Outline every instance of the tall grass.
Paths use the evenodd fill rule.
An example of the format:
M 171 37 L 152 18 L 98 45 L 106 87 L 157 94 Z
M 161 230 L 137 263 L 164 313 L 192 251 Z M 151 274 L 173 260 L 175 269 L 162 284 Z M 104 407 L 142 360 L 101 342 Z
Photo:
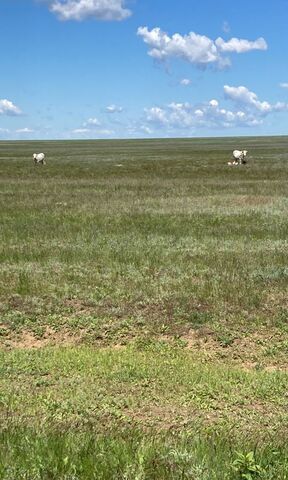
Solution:
M 0 463 L 0 474 L 2 480 L 93 480 L 109 480 L 113 479 L 138 480 L 192 479 L 197 480 L 235 480 L 247 478 L 256 478 L 268 480 L 284 480 L 288 479 L 287 446 L 274 444 L 273 451 L 260 445 L 254 451 L 249 450 L 249 441 L 241 443 L 211 435 L 205 440 L 196 434 L 181 436 L 176 439 L 171 435 L 151 437 L 137 431 L 102 436 L 88 432 L 84 434 L 59 433 L 41 434 L 31 431 L 6 432 L 1 435 L 2 453 Z M 235 468 L 236 461 L 251 451 L 253 460 L 250 464 L 242 462 L 239 469 Z M 257 464 L 259 473 L 253 474 L 253 468 Z

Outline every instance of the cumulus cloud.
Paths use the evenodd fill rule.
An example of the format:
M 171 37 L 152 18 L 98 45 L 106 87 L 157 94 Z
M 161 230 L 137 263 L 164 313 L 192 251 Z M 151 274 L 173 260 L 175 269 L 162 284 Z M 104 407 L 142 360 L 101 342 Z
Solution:
M 224 88 L 224 93 L 226 98 L 231 100 L 246 107 L 247 108 L 256 110 L 265 115 L 272 112 L 283 111 L 288 109 L 288 104 L 283 102 L 277 102 L 276 104 L 272 104 L 267 101 L 259 101 L 257 94 L 251 91 L 245 86 L 239 86 L 237 87 L 225 85 Z
M 146 121 L 149 125 L 153 124 L 155 128 L 175 129 L 189 129 L 205 127 L 210 128 L 252 127 L 257 126 L 262 124 L 266 115 L 274 112 L 278 112 L 288 110 L 288 104 L 279 103 L 271 104 L 268 101 L 260 102 L 256 94 L 250 91 L 245 87 L 232 87 L 225 85 L 224 90 L 225 98 L 234 104 L 231 108 L 223 107 L 219 101 L 215 99 L 195 105 L 188 102 L 181 103 L 173 102 L 165 106 L 155 106 L 145 109 Z
M 192 32 L 187 35 L 183 36 L 177 33 L 174 34 L 170 37 L 158 27 L 149 31 L 147 27 L 139 27 L 137 33 L 151 48 L 148 53 L 152 57 L 158 60 L 165 60 L 170 57 L 176 57 L 184 59 L 190 63 L 194 63 L 200 65 L 205 65 L 211 63 L 219 62 L 219 55 L 215 44 L 212 40 L 205 36 Z
M 95 117 L 91 117 L 86 121 L 79 127 L 72 130 L 71 133 L 77 135 L 82 135 L 86 136 L 88 134 L 93 137 L 104 136 L 109 136 L 114 134 L 114 131 L 106 128 L 98 128 L 101 127 L 101 122 Z
M 66 21 L 71 20 L 82 21 L 89 18 L 106 21 L 120 21 L 128 18 L 132 12 L 124 7 L 124 0 L 54 0 L 50 2 L 50 11 L 56 15 L 61 20 Z
M 167 113 L 163 108 L 157 107 L 151 107 L 153 108 L 146 109 L 144 110 L 146 114 L 146 120 L 153 123 L 165 125 L 165 124 L 169 123 L 169 119 L 167 117 Z
M 101 124 L 101 123 L 96 117 L 92 117 L 87 120 L 87 121 L 83 123 L 83 127 L 86 128 L 88 126 L 94 127 L 96 126 L 100 126 Z
M 282 88 L 288 88 L 288 82 L 283 82 L 278 85 Z
M 13 104 L 14 103 L 9 100 L 5 99 L 0 99 L 0 115 L 9 115 L 14 116 L 23 114 L 22 113 L 20 109 L 20 108 Z
M 209 101 L 209 105 L 212 107 L 218 107 L 219 103 L 217 100 L 213 99 Z
M 215 41 L 204 35 L 200 35 L 194 32 L 184 35 L 177 33 L 170 36 L 158 27 L 151 29 L 150 32 L 146 26 L 138 28 L 137 33 L 150 48 L 148 54 L 155 59 L 159 61 L 164 61 L 170 58 L 179 58 L 184 60 L 199 67 L 205 67 L 209 65 L 215 65 L 222 67 L 229 65 L 230 61 L 228 57 L 223 56 L 223 53 L 240 53 L 247 52 L 251 50 L 267 50 L 267 45 L 265 41 L 262 37 L 255 41 L 233 38 L 226 42 L 219 36 Z
M 191 84 L 191 80 L 186 78 L 183 78 L 180 82 L 181 85 L 185 86 L 189 86 Z
M 261 37 L 255 41 L 251 41 L 243 39 L 233 38 L 226 42 L 220 37 L 216 39 L 215 44 L 219 52 L 240 53 L 244 53 L 253 50 L 267 50 L 268 47 L 266 41 Z
M 112 104 L 112 105 L 107 106 L 105 110 L 108 113 L 121 113 L 123 111 L 123 107 Z
M 247 112 L 239 110 L 234 111 L 226 108 L 221 108 L 212 101 L 195 106 L 195 105 L 188 103 L 172 103 L 160 109 L 155 107 L 146 110 L 146 118 L 147 122 L 152 123 L 155 127 L 162 128 L 164 127 L 172 129 L 186 129 L 206 127 L 211 128 L 223 127 L 226 128 L 240 126 L 254 126 L 263 122 Z M 161 109 L 161 115 L 155 113 Z

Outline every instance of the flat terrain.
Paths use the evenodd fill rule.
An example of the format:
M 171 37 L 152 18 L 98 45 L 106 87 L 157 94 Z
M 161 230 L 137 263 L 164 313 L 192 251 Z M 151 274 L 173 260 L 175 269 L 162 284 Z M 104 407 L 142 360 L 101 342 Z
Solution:
M 288 395 L 287 390 L 288 368 L 288 182 L 288 137 L 118 141 L 0 142 L 0 195 L 1 209 L 0 250 L 0 367 L 2 382 L 0 397 L 2 454 L 0 460 L 0 478 L 7 480 L 70 479 L 176 479 L 215 480 L 288 479 Z M 227 167 L 233 148 L 248 149 L 249 162 L 246 166 Z M 44 150 L 47 160 L 47 166 L 34 166 L 31 154 Z

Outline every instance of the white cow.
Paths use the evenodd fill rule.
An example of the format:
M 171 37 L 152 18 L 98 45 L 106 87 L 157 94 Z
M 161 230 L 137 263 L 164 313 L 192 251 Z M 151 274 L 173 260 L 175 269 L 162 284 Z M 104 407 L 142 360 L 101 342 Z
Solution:
M 248 152 L 247 150 L 241 150 L 243 151 L 238 150 L 234 150 L 232 153 L 234 159 L 233 162 L 228 162 L 228 165 L 234 165 L 243 164 L 247 163 L 246 157 Z
M 45 159 L 45 154 L 43 153 L 37 153 L 39 154 L 34 153 L 33 156 L 34 161 L 35 165 L 40 164 L 44 165 L 46 164 Z

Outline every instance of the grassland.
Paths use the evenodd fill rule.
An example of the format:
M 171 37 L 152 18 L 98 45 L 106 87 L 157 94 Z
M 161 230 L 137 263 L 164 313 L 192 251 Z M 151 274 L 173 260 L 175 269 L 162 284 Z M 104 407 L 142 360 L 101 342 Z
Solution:
M 69 142 L 0 142 L 0 196 L 1 208 L 0 254 L 1 268 L 0 275 L 1 439 L 0 478 L 7 480 L 32 479 L 178 479 L 209 480 L 259 479 L 284 480 L 288 478 L 287 416 L 288 318 L 287 282 L 288 210 L 288 137 L 218 139 Z M 242 167 L 227 167 L 232 151 L 235 147 L 249 150 L 249 164 Z M 47 154 L 47 166 L 34 167 L 31 154 L 40 150 Z

